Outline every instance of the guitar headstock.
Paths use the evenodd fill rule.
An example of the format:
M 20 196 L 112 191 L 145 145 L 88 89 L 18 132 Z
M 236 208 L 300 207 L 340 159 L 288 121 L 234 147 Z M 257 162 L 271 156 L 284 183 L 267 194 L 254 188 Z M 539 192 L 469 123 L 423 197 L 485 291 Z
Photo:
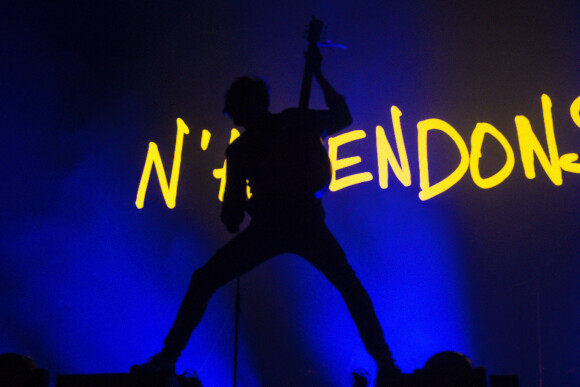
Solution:
M 305 31 L 307 35 L 306 38 L 310 46 L 316 46 L 321 39 L 321 36 L 325 27 L 324 23 L 313 15 L 312 19 L 307 27 L 306 31 Z

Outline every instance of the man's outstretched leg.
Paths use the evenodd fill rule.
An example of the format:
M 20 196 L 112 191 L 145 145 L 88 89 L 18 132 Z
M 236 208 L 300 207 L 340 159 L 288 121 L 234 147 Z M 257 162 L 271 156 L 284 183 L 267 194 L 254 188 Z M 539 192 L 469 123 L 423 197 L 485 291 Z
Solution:
M 353 272 L 351 278 L 344 277 L 333 283 L 340 292 L 354 321 L 365 348 L 375 361 L 377 366 L 377 375 L 375 381 L 375 387 L 385 387 L 398 386 L 401 376 L 401 370 L 396 366 L 391 352 L 385 341 L 383 331 L 377 317 L 369 295 Z
M 182 302 L 172 327 L 164 340 L 161 352 L 153 356 L 147 363 L 131 367 L 131 372 L 174 372 L 176 363 L 182 352 L 185 348 L 193 331 L 200 321 L 204 314 L 206 308 L 212 295 L 220 287 L 208 280 L 208 273 L 202 267 L 193 274 L 188 290 Z
M 240 233 L 220 249 L 216 253 L 206 264 L 194 272 L 188 289 L 179 309 L 173 325 L 165 339 L 163 349 L 145 364 L 132 366 L 130 372 L 174 372 L 176 362 L 186 346 L 193 331 L 202 319 L 209 301 L 216 290 L 237 277 L 249 271 L 279 252 L 276 246 L 261 227 L 250 225 L 247 229 Z
M 356 326 L 362 341 L 367 351 L 375 361 L 377 366 L 377 375 L 375 381 L 375 387 L 389 387 L 398 385 L 401 375 L 400 369 L 396 366 L 390 350 L 384 339 L 384 335 L 373 306 L 370 297 L 352 270 L 345 271 L 337 277 L 326 276 L 340 292 L 345 302 L 351 316 Z
M 400 377 L 401 371 L 396 365 L 391 352 L 385 341 L 383 331 L 380 325 L 370 298 L 368 294 L 354 273 L 352 271 L 352 275 L 346 274 L 340 278 L 331 280 L 341 294 L 360 335 L 366 350 L 372 356 L 376 363 L 377 367 L 377 376 L 375 382 L 376 387 L 394 386 Z
M 173 325 L 163 343 L 164 347 L 159 353 L 155 355 L 145 364 L 132 366 L 130 371 L 135 373 L 142 372 L 175 372 L 175 365 L 182 352 L 185 348 L 193 331 L 200 321 L 204 314 L 206 308 L 212 295 L 219 287 L 217 283 L 209 280 L 211 272 L 205 268 L 217 257 L 214 256 L 205 266 L 194 272 L 188 289 L 179 309 Z
M 303 247 L 298 253 L 304 257 L 316 267 L 337 289 L 341 294 L 367 351 L 373 358 L 377 365 L 378 372 L 375 385 L 381 387 L 395 385 L 400 378 L 401 370 L 396 366 L 390 350 L 385 340 L 382 328 L 377 317 L 370 297 L 353 270 L 347 261 L 345 253 L 334 237 L 325 225 L 318 227 L 317 231 L 311 230 L 306 232 Z

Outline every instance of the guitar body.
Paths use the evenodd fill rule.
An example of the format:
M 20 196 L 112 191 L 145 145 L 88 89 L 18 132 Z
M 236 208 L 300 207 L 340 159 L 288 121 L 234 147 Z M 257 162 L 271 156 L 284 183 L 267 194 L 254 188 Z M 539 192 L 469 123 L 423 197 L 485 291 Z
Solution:
M 331 173 L 331 164 L 326 150 L 319 135 L 313 131 L 307 131 L 297 136 L 293 134 L 287 140 L 286 144 L 288 148 L 288 152 L 286 160 L 292 160 L 292 171 L 287 171 L 289 178 L 292 173 L 297 174 L 289 180 L 294 182 L 302 190 L 311 194 L 315 194 L 326 189 L 330 183 Z
M 305 65 L 298 108 L 287 109 L 280 113 L 273 115 L 267 132 L 261 134 L 260 138 L 252 141 L 252 148 L 245 153 L 251 154 L 251 164 L 249 180 L 253 191 L 258 196 L 264 192 L 268 192 L 268 198 L 286 197 L 302 198 L 313 195 L 320 197 L 322 193 L 329 185 L 331 177 L 331 165 L 327 151 L 324 147 L 321 137 L 322 127 L 321 112 L 308 109 L 313 73 L 313 69 L 308 59 Z M 320 55 L 317 43 L 319 41 L 323 23 L 317 19 L 313 19 L 310 24 L 308 43 L 307 58 Z
M 312 123 L 320 112 L 293 108 L 273 115 L 268 131 L 256 138 L 249 144 L 250 148 L 246 152 L 249 156 L 248 161 L 250 165 L 248 177 L 253 191 L 258 195 L 262 192 L 268 192 L 268 198 L 285 197 L 302 198 L 313 195 L 327 187 L 330 180 L 331 167 L 327 152 L 321 142 L 320 131 L 312 127 Z
M 309 167 L 306 172 L 308 181 L 309 181 L 311 192 L 314 192 L 319 198 L 329 186 L 332 174 L 331 163 L 326 149 L 323 145 L 321 138 L 318 137 L 309 142 L 307 151 Z

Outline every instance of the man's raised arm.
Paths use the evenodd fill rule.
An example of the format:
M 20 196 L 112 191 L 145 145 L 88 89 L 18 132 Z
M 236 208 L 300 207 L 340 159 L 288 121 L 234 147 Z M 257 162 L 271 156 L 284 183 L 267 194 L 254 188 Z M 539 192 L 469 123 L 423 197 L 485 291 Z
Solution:
M 323 75 L 321 69 L 322 57 L 320 53 L 312 55 L 307 55 L 306 58 L 310 63 L 313 70 L 313 74 L 321 88 L 323 92 L 326 105 L 330 108 L 327 126 L 327 134 L 331 135 L 350 125 L 352 122 L 352 118 L 344 97 L 343 95 L 339 94 Z

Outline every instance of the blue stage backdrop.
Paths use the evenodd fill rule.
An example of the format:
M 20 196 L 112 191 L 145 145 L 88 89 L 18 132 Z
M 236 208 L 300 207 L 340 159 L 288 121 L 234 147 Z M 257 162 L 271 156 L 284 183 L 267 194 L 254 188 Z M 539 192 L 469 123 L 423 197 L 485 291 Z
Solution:
M 2 164 L 0 271 L 0 352 L 27 353 L 52 374 L 125 372 L 159 350 L 192 275 L 230 236 L 219 220 L 219 176 L 233 123 L 221 113 L 225 91 L 236 76 L 256 74 L 267 78 L 272 90 L 272 112 L 297 105 L 304 58 L 303 26 L 314 14 L 330 26 L 328 39 L 348 47 L 324 52 L 323 72 L 338 91 L 345 95 L 355 122 L 325 145 L 335 152 L 336 186 L 324 196 L 327 221 L 373 300 L 389 345 L 404 373 L 420 368 L 431 355 L 444 350 L 461 351 L 491 374 L 518 374 L 522 386 L 580 385 L 579 239 L 580 225 L 580 168 L 572 159 L 580 150 L 579 4 L 574 1 L 350 2 L 310 1 L 274 2 L 229 1 L 49 2 L 25 2 L 5 8 L 0 15 Z M 275 258 L 241 278 L 239 386 L 347 386 L 349 373 L 358 368 L 375 371 L 338 292 L 310 265 L 294 255 Z M 220 387 L 232 384 L 235 284 L 218 290 L 176 369 L 195 369 L 206 387 Z M 156 171 L 151 173 L 142 210 L 134 204 L 151 141 L 157 145 L 168 180 L 178 179 L 175 209 L 167 206 Z M 188 126 L 189 134 L 184 135 L 179 175 L 172 174 L 178 117 Z M 324 109 L 322 96 L 315 84 L 311 106 Z M 345 159 L 358 156 L 361 162 L 344 167 Z M 403 147 L 409 160 L 407 173 L 400 153 Z M 395 157 L 387 161 L 385 137 Z M 202 147 L 202 134 L 210 132 L 210 141 Z

